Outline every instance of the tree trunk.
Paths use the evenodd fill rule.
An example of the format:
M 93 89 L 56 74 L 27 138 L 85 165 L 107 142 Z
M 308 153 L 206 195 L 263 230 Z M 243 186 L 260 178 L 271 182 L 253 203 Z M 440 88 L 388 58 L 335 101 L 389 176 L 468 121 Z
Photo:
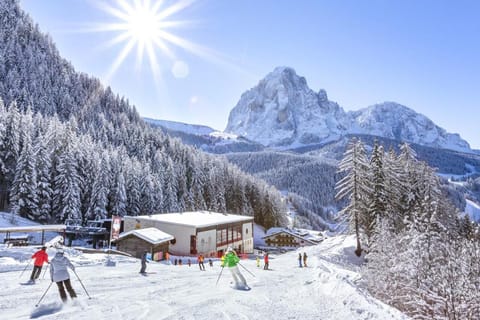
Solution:
M 357 243 L 357 247 L 355 251 L 355 254 L 359 257 L 361 256 L 362 250 L 359 236 L 360 236 L 359 228 L 358 215 L 356 211 L 355 213 L 355 227 Z

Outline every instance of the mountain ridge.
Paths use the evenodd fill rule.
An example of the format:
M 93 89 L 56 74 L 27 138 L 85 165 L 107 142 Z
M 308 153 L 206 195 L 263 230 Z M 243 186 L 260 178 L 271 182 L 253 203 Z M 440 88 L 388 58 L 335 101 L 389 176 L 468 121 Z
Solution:
M 308 87 L 306 79 L 296 74 L 295 69 L 288 67 L 277 67 L 260 81 L 256 86 L 243 93 L 238 103 L 230 112 L 225 132 L 236 134 L 269 147 L 286 149 L 338 140 L 340 137 L 351 134 L 367 134 L 435 147 L 470 153 L 474 153 L 467 141 L 463 140 L 459 134 L 453 134 L 440 127 L 427 117 L 405 106 L 395 102 L 383 102 L 355 111 L 346 112 L 338 103 L 329 100 L 326 92 L 323 88 L 316 92 Z

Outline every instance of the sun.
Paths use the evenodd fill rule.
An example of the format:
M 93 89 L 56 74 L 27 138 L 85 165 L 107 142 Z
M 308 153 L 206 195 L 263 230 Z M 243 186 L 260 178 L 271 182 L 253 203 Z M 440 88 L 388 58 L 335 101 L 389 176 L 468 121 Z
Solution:
M 170 20 L 171 17 L 192 4 L 194 0 L 181 0 L 169 6 L 163 7 L 164 2 L 157 0 L 115 0 L 113 6 L 101 1 L 95 2 L 98 7 L 110 15 L 116 21 L 98 24 L 92 31 L 99 32 L 109 32 L 117 34 L 106 45 L 110 47 L 122 43 L 124 45 L 111 65 L 106 76 L 106 80 L 110 80 L 132 51 L 136 50 L 136 69 L 140 71 L 147 57 L 149 66 L 156 80 L 160 77 L 160 64 L 173 64 L 172 71 L 176 78 L 178 74 L 185 78 L 185 72 L 173 72 L 178 69 L 179 62 L 185 64 L 177 58 L 170 46 L 177 46 L 199 55 L 204 55 L 208 50 L 189 41 L 172 34 L 169 29 L 192 23 L 188 21 Z M 160 54 L 167 59 L 160 63 L 159 58 Z M 188 72 L 188 65 L 184 70 Z
M 131 14 L 126 21 L 127 25 L 127 29 L 131 36 L 133 38 L 140 42 L 145 42 L 150 43 L 154 41 L 160 35 L 157 31 L 161 29 L 161 21 L 157 13 L 152 11 L 147 7 L 137 7 L 135 11 L 131 12 Z

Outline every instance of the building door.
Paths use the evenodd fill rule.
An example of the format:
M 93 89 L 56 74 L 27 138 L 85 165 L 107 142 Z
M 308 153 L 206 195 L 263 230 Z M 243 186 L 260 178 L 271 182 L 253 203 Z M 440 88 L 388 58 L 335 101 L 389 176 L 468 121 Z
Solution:
M 191 235 L 190 242 L 190 254 L 197 254 L 196 241 L 196 235 Z

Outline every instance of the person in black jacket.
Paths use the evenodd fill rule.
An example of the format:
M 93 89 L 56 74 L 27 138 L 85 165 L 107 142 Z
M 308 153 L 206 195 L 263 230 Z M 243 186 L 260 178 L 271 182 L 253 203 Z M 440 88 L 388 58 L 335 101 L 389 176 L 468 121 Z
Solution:
M 146 273 L 146 265 L 148 261 L 147 260 L 147 255 L 148 251 L 144 251 L 143 255 L 142 253 L 141 262 L 141 268 L 139 273 L 144 274 Z

